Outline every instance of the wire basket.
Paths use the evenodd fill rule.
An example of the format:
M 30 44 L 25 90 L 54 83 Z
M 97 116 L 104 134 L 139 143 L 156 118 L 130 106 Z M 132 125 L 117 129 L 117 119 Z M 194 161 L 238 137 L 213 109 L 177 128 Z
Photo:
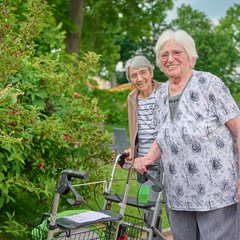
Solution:
M 122 224 L 125 228 L 126 235 L 128 236 L 128 239 L 135 240 L 143 240 L 147 238 L 147 233 L 144 221 L 142 218 L 140 218 L 128 215 L 125 215 L 124 217 L 124 221 Z
M 72 230 L 61 231 L 60 233 L 55 234 L 54 238 L 52 239 L 61 240 L 113 240 L 115 236 L 116 227 L 115 227 L 113 222 L 109 222 L 111 223 L 101 223 L 88 226 Z M 30 228 L 29 234 L 29 238 L 33 240 L 47 240 L 48 231 L 47 228 L 46 224 L 42 225 L 43 224 L 37 225 L 32 223 L 28 223 L 31 229 Z

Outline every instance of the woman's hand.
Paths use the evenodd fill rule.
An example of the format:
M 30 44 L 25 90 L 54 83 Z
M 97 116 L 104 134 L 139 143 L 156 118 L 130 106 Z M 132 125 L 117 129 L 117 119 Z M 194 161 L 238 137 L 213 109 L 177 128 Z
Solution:
M 140 158 L 136 158 L 134 162 L 134 169 L 138 172 L 142 174 L 147 171 L 147 165 L 148 165 L 146 157 L 138 157 Z
M 147 154 L 143 157 L 139 157 L 134 160 L 134 167 L 136 170 L 137 171 L 142 174 L 147 171 L 147 166 L 154 163 L 156 160 L 160 159 L 161 155 L 161 152 L 159 147 L 156 141 L 156 139 L 152 144 L 150 149 Z
M 237 181 L 237 195 L 238 201 L 240 204 L 240 177 Z
M 240 116 L 238 116 L 232 119 L 227 122 L 226 121 L 226 126 L 229 128 L 236 138 L 237 142 L 238 154 L 238 164 L 240 167 Z M 240 171 L 238 177 L 239 177 L 237 181 L 237 197 L 240 204 Z
M 125 150 L 124 153 L 128 156 L 124 159 L 128 162 L 131 162 L 132 160 L 132 155 L 130 147 L 129 149 Z

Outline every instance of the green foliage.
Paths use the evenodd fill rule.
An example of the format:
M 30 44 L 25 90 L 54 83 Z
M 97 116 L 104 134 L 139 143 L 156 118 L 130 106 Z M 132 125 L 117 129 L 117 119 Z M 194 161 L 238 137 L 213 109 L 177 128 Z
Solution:
M 37 43 L 39 39 L 47 34 L 41 35 L 42 31 L 46 32 L 46 26 L 53 30 L 55 23 L 50 19 L 49 23 L 42 19 L 51 14 L 44 1 L 23 1 L 13 1 L 17 7 L 3 3 L 1 7 L 1 16 L 0 23 L 3 30 L 1 34 L 0 55 L 1 66 L 0 87 L 0 209 L 1 213 L 0 219 L 3 236 L 8 235 L 7 239 L 11 239 L 11 235 L 20 239 L 24 231 L 24 223 L 23 214 L 34 219 L 39 212 L 36 208 L 38 205 L 36 199 L 45 205 L 52 192 L 52 185 L 60 171 L 67 168 L 89 172 L 90 176 L 89 181 L 104 178 L 106 174 L 101 166 L 113 157 L 107 146 L 110 140 L 104 129 L 106 115 L 98 108 L 98 99 L 86 97 L 83 93 L 87 91 L 86 83 L 95 72 L 99 60 L 99 56 L 91 52 L 86 53 L 80 62 L 75 55 L 67 56 L 61 47 L 64 43 L 50 45 L 46 39 L 40 47 Z M 56 30 L 56 43 L 62 38 L 62 33 Z M 90 197 L 94 193 L 90 190 L 83 192 L 86 197 Z M 27 213 L 21 205 L 28 208 Z M 59 51 L 52 51 L 57 47 Z
M 196 64 L 195 69 L 199 70 L 208 71 L 218 76 L 222 79 L 227 83 L 231 76 L 234 72 L 236 67 L 239 62 L 239 48 L 233 36 L 235 31 L 236 34 L 240 30 L 239 25 L 235 24 L 235 25 L 230 24 L 233 14 L 239 14 L 239 5 L 236 4 L 235 7 L 229 10 L 226 17 L 220 21 L 219 25 L 214 25 L 206 16 L 205 14 L 199 11 L 191 9 L 191 6 L 183 4 L 178 10 L 178 17 L 172 21 L 172 26 L 186 30 L 192 36 L 196 43 L 197 50 L 199 57 Z M 237 24 L 237 20 L 232 22 Z
M 20 235 L 19 233 L 25 234 L 24 233 L 26 232 L 27 228 L 24 226 L 20 224 L 16 221 L 14 217 L 15 217 L 15 212 L 14 212 L 11 214 L 7 212 L 6 211 L 7 219 L 4 223 L 2 228 L 6 234 L 5 237 L 7 236 L 11 237 L 10 236 L 18 237 Z
M 238 49 L 239 49 L 240 45 L 240 22 L 239 18 L 240 10 L 240 4 L 235 3 L 233 7 L 229 8 L 225 16 L 221 19 L 220 20 L 218 27 L 217 25 L 217 30 L 225 32 L 232 37 L 232 40 Z
M 91 0 L 84 0 L 84 18 L 81 32 L 80 53 L 80 58 L 85 51 L 93 51 L 102 56 L 100 60 L 101 66 L 99 71 L 102 77 L 107 79 L 111 79 L 115 72 L 115 66 L 118 61 L 125 61 L 139 50 L 139 48 L 144 49 L 147 45 L 142 42 L 149 44 L 152 40 L 153 27 L 158 29 L 166 16 L 166 11 L 171 9 L 173 6 L 173 0 L 156 1 L 144 0 L 127 0 L 115 1 L 103 0 L 99 1 Z M 63 29 L 69 32 L 73 32 L 75 29 L 68 16 L 68 0 L 48 0 L 57 21 L 63 25 Z M 152 48 L 150 47 L 150 53 L 154 54 Z
M 106 113 L 106 125 L 108 130 L 111 131 L 113 126 L 114 127 L 123 127 L 127 129 L 128 129 L 128 122 L 127 97 L 130 91 L 129 90 L 121 91 L 113 91 L 111 92 L 107 90 L 102 90 L 94 89 L 90 94 L 91 96 L 95 96 L 96 98 L 100 99 L 99 104 L 99 108 Z
M 57 24 L 49 5 L 43 0 L 30 0 L 26 1 L 22 0 L 11 0 L 13 1 L 8 1 L 7 5 L 2 5 L 5 9 L 7 15 L 3 14 L 3 20 L 8 21 L 11 16 L 11 26 L 9 23 L 10 28 L 5 29 L 5 31 L 10 30 L 11 32 L 14 30 L 16 35 L 16 39 L 12 38 L 11 39 L 15 45 L 20 41 L 25 42 L 25 45 L 21 47 L 25 47 L 21 51 L 20 46 L 20 44 L 18 50 L 22 53 L 27 54 L 27 49 L 35 51 L 35 54 L 40 54 L 45 52 L 58 51 L 65 48 L 64 43 L 65 33 L 62 29 L 62 24 Z M 29 40 L 34 40 L 34 44 L 27 44 Z M 35 48 L 29 49 L 30 46 Z M 21 34 L 16 34 L 21 31 Z M 6 34 L 3 35 L 6 37 Z
M 231 92 L 233 95 L 239 106 L 240 106 L 240 94 L 239 96 L 240 89 L 239 85 L 240 77 L 239 72 L 237 75 L 236 69 L 239 68 L 240 48 L 240 21 L 238 15 L 239 17 L 240 11 L 240 4 L 234 4 L 234 6 L 229 9 L 226 14 L 222 19 L 221 18 L 218 27 L 217 25 L 216 31 L 220 33 L 222 35 L 227 35 L 228 37 L 228 43 L 226 40 L 223 44 L 223 48 L 225 52 L 229 51 L 228 54 L 222 55 L 223 60 L 222 58 L 221 60 L 226 64 L 231 66 L 229 71 L 233 70 L 232 71 L 229 78 L 228 79 L 227 83 L 230 88 Z

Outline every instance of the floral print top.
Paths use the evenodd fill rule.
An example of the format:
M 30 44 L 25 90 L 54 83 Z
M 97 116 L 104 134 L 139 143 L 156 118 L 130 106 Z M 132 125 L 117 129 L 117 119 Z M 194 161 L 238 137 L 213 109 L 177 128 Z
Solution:
M 164 165 L 165 177 L 169 207 L 175 210 L 198 211 L 206 211 L 224 207 L 233 204 L 237 202 L 236 184 L 237 178 L 237 146 L 235 138 L 225 124 L 229 120 L 240 114 L 239 108 L 233 99 L 228 89 L 221 79 L 210 73 L 198 71 L 193 71 L 193 75 L 182 95 L 174 118 L 171 121 L 169 107 L 169 97 L 168 92 L 169 82 L 164 83 L 160 89 L 156 92 L 156 100 L 153 121 L 158 133 L 156 140 L 161 150 L 161 157 Z

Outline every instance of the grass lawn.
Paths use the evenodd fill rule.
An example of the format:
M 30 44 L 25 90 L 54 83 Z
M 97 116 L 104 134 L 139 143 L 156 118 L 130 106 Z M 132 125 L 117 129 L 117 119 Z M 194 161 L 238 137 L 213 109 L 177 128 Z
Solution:
M 128 172 L 128 170 L 122 169 L 118 166 L 116 172 L 112 188 L 112 194 L 116 193 L 120 195 L 123 195 L 126 183 Z M 136 174 L 135 174 L 132 179 L 131 184 L 129 196 L 136 198 L 137 198 L 138 190 L 138 183 L 136 179 Z M 141 219 L 142 215 L 142 211 L 139 209 L 132 207 L 127 207 L 126 210 L 126 214 L 128 214 L 132 216 L 140 217 Z M 167 219 L 165 207 L 165 203 L 163 203 L 162 212 L 163 210 L 162 217 L 162 229 L 170 227 L 169 226 L 168 219 Z M 107 168 L 108 172 L 109 180 L 111 175 L 112 168 L 111 164 L 107 166 L 103 166 Z M 117 203 L 113 204 L 113 205 L 111 210 L 115 211 L 119 211 L 119 207 Z M 103 206 L 104 197 L 100 197 L 98 200 L 100 206 Z

